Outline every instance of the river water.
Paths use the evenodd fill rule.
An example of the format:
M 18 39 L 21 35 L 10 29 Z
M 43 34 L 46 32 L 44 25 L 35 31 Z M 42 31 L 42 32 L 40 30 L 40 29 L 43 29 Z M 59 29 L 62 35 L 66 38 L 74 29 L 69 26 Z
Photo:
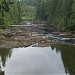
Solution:
M 75 75 L 75 48 L 74 46 L 56 45 L 52 45 L 48 47 L 34 47 L 30 46 L 25 48 L 19 48 L 7 49 L 3 48 L 5 49 L 0 49 L 0 75 Z

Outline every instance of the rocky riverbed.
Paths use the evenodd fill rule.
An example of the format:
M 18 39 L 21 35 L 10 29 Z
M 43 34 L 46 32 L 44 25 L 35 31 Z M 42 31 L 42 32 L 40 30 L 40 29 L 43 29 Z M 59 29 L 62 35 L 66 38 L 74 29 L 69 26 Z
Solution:
M 3 47 L 7 48 L 11 48 L 22 47 L 26 47 L 31 45 L 36 46 L 45 46 L 43 47 L 47 46 L 50 46 L 50 44 L 62 44 L 71 45 L 75 45 L 75 34 L 68 33 L 64 32 L 53 32 L 46 34 L 48 33 L 44 31 L 44 24 L 33 24 L 31 25 L 16 25 L 10 26 L 6 29 L 2 30 L 0 30 L 0 48 L 5 48 Z
M 49 44 L 47 40 L 47 38 L 43 38 L 45 35 L 41 33 L 44 32 L 41 27 L 43 26 L 33 25 L 28 25 L 30 26 L 26 25 L 27 26 L 21 25 L 13 25 L 15 26 L 11 26 L 6 29 L 2 30 L 0 30 L 0 48 L 5 48 L 3 47 L 7 48 L 11 48 L 22 47 L 26 47 L 31 45 L 34 44 L 38 43 L 41 47 L 41 45 L 48 46 L 49 46 Z

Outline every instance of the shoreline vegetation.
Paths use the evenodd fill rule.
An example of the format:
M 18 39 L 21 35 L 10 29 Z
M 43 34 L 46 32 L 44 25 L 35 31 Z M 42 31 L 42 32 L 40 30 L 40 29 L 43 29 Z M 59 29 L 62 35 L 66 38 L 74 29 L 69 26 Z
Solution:
M 3 29 L 10 25 L 14 25 L 13 24 L 15 25 L 20 24 L 22 20 L 29 19 L 35 20 L 36 21 L 37 19 L 37 22 L 41 21 L 45 21 L 50 29 L 51 25 L 52 27 L 56 28 L 60 31 L 67 32 L 75 32 L 75 7 L 74 9 L 75 4 L 74 0 L 69 0 L 67 3 L 67 0 L 61 1 L 63 0 L 58 1 L 60 0 L 46 0 L 48 1 L 44 0 L 37 0 L 39 1 L 35 0 L 12 0 L 14 1 L 8 0 L 0 0 L 0 28 L 4 28 Z
M 69 0 L 67 3 L 67 0 L 59 0 L 61 1 L 57 0 L 12 0 L 14 1 L 8 0 L 9 1 L 5 0 L 0 0 L 0 48 L 3 47 L 13 48 L 14 47 L 26 47 L 31 45 L 34 44 L 39 43 L 44 45 L 42 46 L 47 46 L 48 44 L 48 46 L 53 43 L 54 44 L 62 44 L 71 45 L 69 44 L 75 45 L 75 7 L 74 9 L 75 4 L 74 0 Z M 28 21 L 28 24 L 25 24 L 25 21 Z

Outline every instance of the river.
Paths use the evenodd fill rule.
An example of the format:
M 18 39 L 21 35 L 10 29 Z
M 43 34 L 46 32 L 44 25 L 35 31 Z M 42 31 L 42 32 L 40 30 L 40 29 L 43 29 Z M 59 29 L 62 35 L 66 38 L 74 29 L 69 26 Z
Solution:
M 75 75 L 75 48 L 74 46 L 56 45 L 52 45 L 48 47 L 33 47 L 33 46 L 18 48 L 14 48 L 10 49 L 2 48 L 0 50 L 0 75 Z

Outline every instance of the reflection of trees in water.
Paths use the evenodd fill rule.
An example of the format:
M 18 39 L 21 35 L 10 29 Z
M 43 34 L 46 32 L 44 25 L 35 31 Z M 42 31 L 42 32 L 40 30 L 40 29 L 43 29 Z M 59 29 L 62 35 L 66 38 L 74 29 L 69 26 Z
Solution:
M 1 72 L 1 67 L 4 67 L 5 65 L 5 61 L 6 63 L 7 58 L 11 57 L 11 52 L 13 52 L 9 49 L 4 48 L 0 48 L 0 75 L 4 75 L 4 72 Z
M 57 45 L 52 45 L 52 47 L 53 51 L 55 47 L 57 52 L 60 51 L 61 53 L 62 60 L 64 64 L 66 75 L 69 71 L 70 75 L 75 75 L 75 46 L 69 46 L 65 45 L 67 46 Z
M 0 75 L 4 75 L 4 72 L 0 72 Z

